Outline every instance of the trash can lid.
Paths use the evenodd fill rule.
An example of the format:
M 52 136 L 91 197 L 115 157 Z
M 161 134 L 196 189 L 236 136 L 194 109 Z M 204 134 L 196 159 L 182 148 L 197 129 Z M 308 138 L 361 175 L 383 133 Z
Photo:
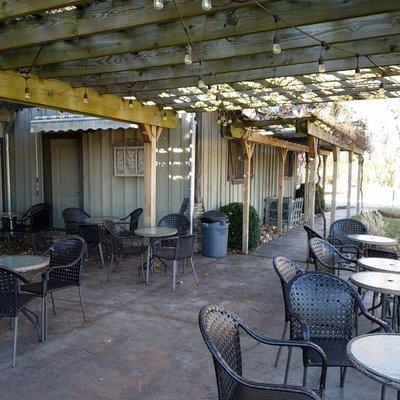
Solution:
M 228 216 L 225 214 L 217 210 L 211 210 L 202 214 L 200 218 L 202 222 L 210 223 L 214 222 L 218 222 L 226 220 L 228 220 Z

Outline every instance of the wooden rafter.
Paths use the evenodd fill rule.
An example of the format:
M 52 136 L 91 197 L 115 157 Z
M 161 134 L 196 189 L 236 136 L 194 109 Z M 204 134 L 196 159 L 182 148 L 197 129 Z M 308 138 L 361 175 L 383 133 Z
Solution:
M 29 99 L 25 95 L 26 82 L 23 76 L 14 72 L 6 71 L 8 72 L 0 71 L 0 100 L 34 106 L 39 106 L 99 117 L 128 122 L 144 123 L 167 128 L 175 128 L 177 123 L 177 118 L 172 111 L 160 111 L 156 106 L 144 106 L 138 101 L 132 102 L 132 107 L 129 106 L 127 102 L 118 97 L 111 95 L 107 95 L 103 96 L 90 89 L 87 89 L 88 99 L 87 104 L 83 101 L 85 90 L 73 88 L 68 84 L 64 82 L 53 80 L 42 80 L 32 75 L 27 82 L 29 90 Z

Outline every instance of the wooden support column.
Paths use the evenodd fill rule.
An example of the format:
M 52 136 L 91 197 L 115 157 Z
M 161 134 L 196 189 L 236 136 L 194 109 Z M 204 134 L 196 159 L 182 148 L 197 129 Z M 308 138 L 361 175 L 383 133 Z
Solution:
M 351 199 L 352 179 L 352 162 L 353 154 L 350 150 L 348 153 L 348 173 L 347 202 L 347 208 L 346 217 L 349 218 L 350 218 Z
M 157 141 L 162 131 L 162 127 L 158 127 L 152 125 L 142 124 L 142 131 L 144 142 L 144 173 L 143 204 L 144 225 L 149 226 L 156 226 L 156 157 Z
M 242 142 L 244 150 L 245 157 L 244 170 L 243 195 L 243 215 L 242 238 L 242 253 L 248 254 L 249 250 L 248 248 L 249 228 L 249 220 L 250 198 L 251 169 L 251 162 L 252 156 L 254 151 L 255 143 L 244 140 Z
M 335 221 L 336 205 L 337 188 L 338 170 L 338 165 L 340 154 L 340 148 L 334 144 L 333 149 L 333 173 L 332 190 L 331 207 L 331 211 L 330 224 L 331 224 Z
M 316 176 L 317 154 L 317 141 L 318 139 L 312 136 L 308 136 L 309 156 L 309 179 L 308 202 L 308 225 L 314 230 L 315 208 L 315 196 Z
M 326 183 L 326 172 L 327 160 L 327 156 L 325 153 L 322 157 L 323 164 L 322 179 L 322 192 L 324 197 L 325 197 Z
M 303 204 L 304 212 L 304 218 L 305 222 L 308 222 L 309 208 L 309 156 L 307 152 L 305 155 L 306 159 L 305 168 L 305 172 L 304 193 Z
M 282 235 L 283 231 L 283 200 L 284 178 L 284 169 L 286 157 L 289 149 L 281 148 L 279 150 L 279 168 L 278 189 L 277 210 L 278 216 L 277 214 L 278 230 L 279 235 Z
M 356 212 L 357 216 L 362 211 L 361 208 L 361 199 L 362 181 L 362 177 L 363 161 L 363 157 L 362 155 L 358 155 L 358 166 L 357 185 Z

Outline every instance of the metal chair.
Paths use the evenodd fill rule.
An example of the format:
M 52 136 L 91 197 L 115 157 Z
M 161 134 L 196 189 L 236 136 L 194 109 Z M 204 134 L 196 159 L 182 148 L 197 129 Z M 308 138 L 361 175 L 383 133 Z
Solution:
M 340 270 L 355 272 L 358 270 L 356 262 L 340 253 L 337 248 L 325 240 L 318 238 L 312 238 L 309 243 L 311 255 L 314 261 L 315 270 L 321 272 L 325 272 L 333 274 L 339 273 Z
M 304 271 L 294 262 L 282 256 L 278 256 L 273 259 L 273 264 L 275 271 L 279 277 L 282 289 L 285 311 L 285 322 L 283 331 L 281 339 L 284 340 L 286 336 L 289 325 L 290 319 L 290 315 L 288 311 L 288 307 L 286 303 L 285 291 L 287 286 L 292 279 L 298 275 L 304 274 Z M 275 362 L 273 367 L 278 367 L 279 360 L 281 353 L 282 347 L 280 346 L 278 350 Z M 291 351 L 290 347 L 288 351 Z
M 142 213 L 143 213 L 143 209 L 141 208 L 137 208 L 137 209 L 133 211 L 128 215 L 125 217 L 120 219 L 121 222 L 129 220 L 129 231 L 133 232 L 137 229 L 140 218 Z
M 160 219 L 158 226 L 163 227 L 168 227 L 177 229 L 177 236 L 183 236 L 188 235 L 190 227 L 190 223 L 187 217 L 183 215 L 179 214 L 169 214 Z
M 25 284 L 21 286 L 21 290 L 37 295 L 42 298 L 42 313 L 41 324 L 42 336 L 45 341 L 47 334 L 47 295 L 50 294 L 53 308 L 53 313 L 56 314 L 53 293 L 55 292 L 73 287 L 77 287 L 83 318 L 86 321 L 84 306 L 82 298 L 81 287 L 82 261 L 86 248 L 84 240 L 79 237 L 72 237 L 58 241 L 51 246 L 46 253 L 50 258 L 49 266 L 42 275 L 42 281 L 38 282 Z
M 340 219 L 335 221 L 331 224 L 328 236 L 328 239 L 333 239 L 337 240 L 340 246 L 352 246 L 356 248 L 356 252 L 353 248 L 353 252 L 350 248 L 345 252 L 351 254 L 358 259 L 362 253 L 362 249 L 359 248 L 355 243 L 355 242 L 348 238 L 348 235 L 353 234 L 367 234 L 368 230 L 366 226 L 361 222 L 357 220 L 353 219 Z
M 237 316 L 224 308 L 212 305 L 205 305 L 200 311 L 198 319 L 201 333 L 207 347 L 211 353 L 214 363 L 219 400 L 316 400 L 324 399 L 325 384 L 327 367 L 326 358 L 322 350 L 315 344 L 307 342 L 277 340 L 262 337 L 257 334 Z M 276 346 L 298 347 L 306 351 L 312 351 L 320 357 L 321 371 L 319 387 L 316 391 L 305 387 L 263 383 L 251 381 L 242 376 L 242 359 L 240 337 L 240 329 L 257 342 L 267 345 Z
M 352 365 L 349 360 L 346 351 L 347 343 L 352 339 L 358 312 L 369 320 L 379 325 L 380 328 L 387 332 L 392 332 L 389 325 L 368 313 L 359 295 L 348 282 L 331 274 L 316 272 L 310 272 L 296 277 L 288 284 L 286 292 L 286 299 L 291 317 L 290 326 L 290 339 L 311 342 L 319 346 L 326 353 L 328 367 L 340 367 L 340 386 L 343 387 L 347 367 Z M 321 366 L 320 359 L 314 351 L 303 350 L 303 363 L 304 367 L 303 386 L 307 385 L 307 367 L 312 366 Z M 290 365 L 290 354 L 287 363 L 287 372 Z
M 185 262 L 190 262 L 197 286 L 199 283 L 193 261 L 193 252 L 195 239 L 195 235 L 188 235 L 176 237 L 157 240 L 156 245 L 156 249 L 152 252 L 152 256 L 158 258 L 162 261 L 172 261 L 173 265 L 173 291 L 175 291 L 176 285 L 176 277 L 178 264 L 181 260 L 185 266 Z M 167 241 L 173 244 L 172 248 L 163 248 L 162 244 Z
M 111 246 L 111 258 L 107 281 L 110 280 L 111 271 L 113 267 L 114 258 L 118 260 L 118 271 L 122 265 L 122 260 L 124 255 L 141 255 L 142 259 L 140 270 L 144 277 L 144 269 L 143 265 L 144 263 L 143 255 L 147 250 L 147 246 L 144 246 L 141 238 L 126 229 L 123 225 L 111 220 L 106 220 L 103 225 L 108 232 Z
M 18 332 L 18 325 L 19 313 L 22 312 L 25 316 L 36 328 L 38 335 L 38 340 L 42 339 L 37 316 L 37 315 L 26 308 L 34 299 L 38 297 L 36 294 L 31 294 L 21 293 L 19 289 L 20 282 L 27 282 L 24 277 L 10 270 L 0 267 L 0 318 L 9 317 L 12 319 L 13 335 L 13 351 L 12 368 L 16 365 L 17 340 Z
M 85 224 L 78 224 L 80 235 L 85 241 L 86 245 L 86 252 L 88 257 L 91 249 L 97 248 L 101 259 L 102 267 L 105 268 L 104 255 L 102 245 L 103 242 L 107 240 L 107 238 L 102 236 L 100 232 L 100 228 L 98 224 L 89 224 L 83 223 Z
M 80 235 L 79 224 L 82 223 L 86 218 L 90 218 L 90 215 L 82 209 L 74 207 L 70 207 L 63 210 L 62 214 L 64 221 L 65 227 L 65 231 L 67 235 Z

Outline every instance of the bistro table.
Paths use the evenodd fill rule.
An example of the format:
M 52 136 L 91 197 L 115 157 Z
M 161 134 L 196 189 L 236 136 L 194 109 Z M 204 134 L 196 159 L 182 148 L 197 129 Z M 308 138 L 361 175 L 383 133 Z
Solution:
M 0 256 L 0 266 L 15 272 L 21 275 L 29 281 L 34 281 L 41 272 L 48 266 L 50 261 L 49 257 L 33 255 L 9 255 L 5 256 Z
M 371 271 L 394 273 L 400 274 L 400 260 L 384 258 L 374 257 L 365 257 L 358 259 L 358 265 L 361 267 Z
M 397 313 L 396 306 L 398 302 L 398 296 L 400 296 L 400 274 L 379 272 L 365 271 L 367 272 L 358 272 L 351 275 L 350 281 L 360 288 L 369 290 L 386 295 L 393 295 L 392 329 L 395 329 L 397 322 Z M 386 303 L 384 300 L 382 310 L 382 317 L 384 317 L 386 313 Z
M 163 238 L 169 237 L 177 234 L 177 228 L 161 227 L 145 227 L 143 228 L 139 228 L 134 231 L 135 235 L 148 239 L 147 261 L 146 270 L 146 282 L 148 285 L 149 279 L 149 273 L 150 267 L 151 253 L 152 241 Z
M 349 360 L 355 368 L 365 375 L 381 383 L 392 387 L 398 390 L 396 399 L 400 400 L 400 344 L 400 335 L 392 334 L 377 333 L 359 336 L 352 339 L 347 346 L 347 352 Z M 382 386 L 382 399 L 384 398 L 385 386 Z
M 372 246 L 383 246 L 388 247 L 393 246 L 397 244 L 397 240 L 395 239 L 390 238 L 382 236 L 371 235 L 363 234 L 351 234 L 347 236 L 350 240 L 360 243 L 361 243 L 367 246 L 371 245 Z
M 89 217 L 84 219 L 83 222 L 87 224 L 92 224 L 103 225 L 106 220 L 110 220 L 114 222 L 118 221 L 119 219 L 119 218 L 111 216 L 101 216 L 97 217 Z

